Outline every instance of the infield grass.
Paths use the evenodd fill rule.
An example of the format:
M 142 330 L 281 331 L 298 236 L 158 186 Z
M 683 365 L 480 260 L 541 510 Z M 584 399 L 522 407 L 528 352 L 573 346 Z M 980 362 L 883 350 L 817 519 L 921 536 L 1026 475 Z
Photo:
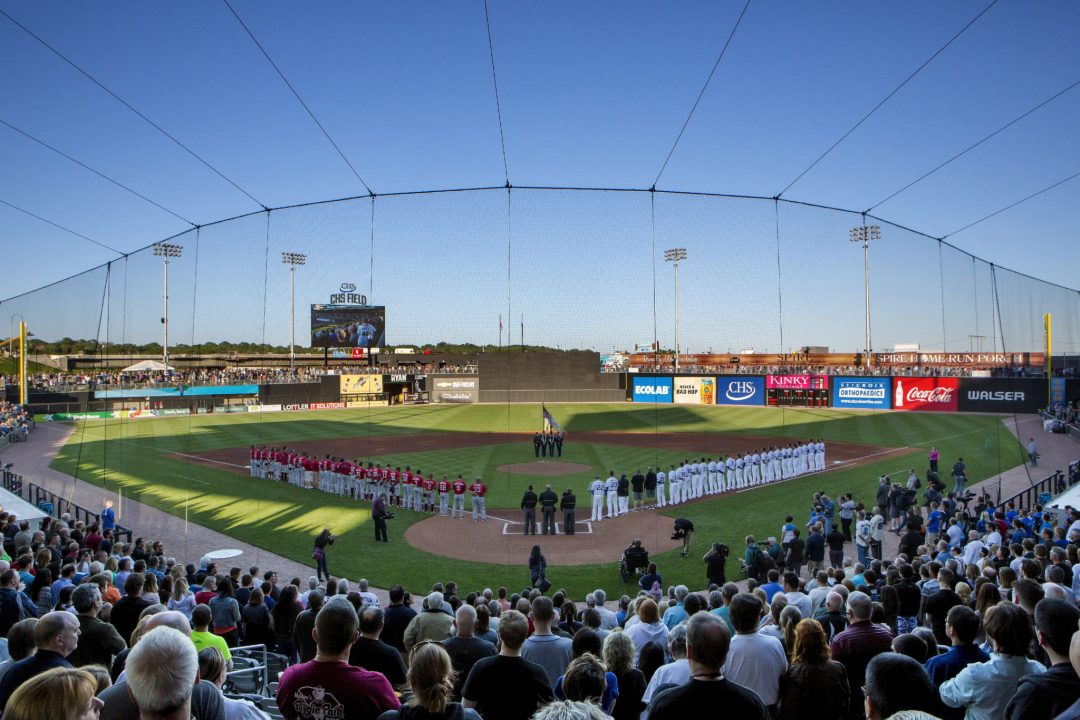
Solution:
M 405 527 L 427 516 L 401 510 L 390 526 L 392 544 L 373 544 L 368 504 L 272 482 L 253 480 L 230 469 L 192 462 L 175 456 L 257 444 L 290 444 L 319 439 L 441 432 L 533 432 L 540 424 L 539 405 L 465 405 L 362 409 L 304 413 L 214 415 L 138 420 L 90 421 L 80 424 L 53 462 L 53 468 L 142 502 L 303 563 L 310 563 L 311 538 L 324 526 L 333 527 L 340 538 L 330 556 L 331 571 L 342 577 L 365 577 L 381 588 L 398 582 L 421 594 L 434 582 L 455 579 L 465 590 L 502 585 L 518 590 L 528 582 L 524 558 L 511 557 L 505 548 L 490 547 L 491 563 L 483 564 L 445 558 L 414 549 L 401 539 Z M 1023 452 L 996 415 L 844 412 L 839 410 L 584 404 L 548 407 L 569 435 L 562 460 L 590 465 L 593 471 L 555 478 L 497 474 L 499 464 L 533 461 L 531 437 L 523 434 L 521 442 L 366 458 L 379 462 L 421 467 L 425 472 L 488 478 L 493 489 L 489 507 L 515 507 L 526 483 L 576 488 L 580 508 L 588 506 L 584 488 L 591 476 L 612 469 L 630 474 L 639 466 L 676 463 L 686 452 L 610 444 L 574 442 L 575 431 L 616 431 L 651 434 L 680 433 L 715 433 L 832 440 L 911 449 L 858 467 L 833 471 L 677 508 L 697 526 L 692 558 L 679 558 L 667 537 L 643 538 L 652 551 L 667 584 L 681 582 L 697 588 L 704 584 L 704 567 L 699 558 L 713 541 L 726 542 L 733 550 L 727 574 L 738 579 L 736 555 L 748 533 L 764 538 L 777 532 L 787 513 L 805 524 L 813 491 L 853 492 L 857 500 L 872 503 L 878 475 L 925 469 L 927 448 L 937 445 L 945 471 L 957 457 L 964 456 L 971 481 L 979 481 L 1022 462 Z M 549 578 L 577 599 L 600 585 L 615 594 L 620 588 L 615 559 L 601 566 L 551 567 Z

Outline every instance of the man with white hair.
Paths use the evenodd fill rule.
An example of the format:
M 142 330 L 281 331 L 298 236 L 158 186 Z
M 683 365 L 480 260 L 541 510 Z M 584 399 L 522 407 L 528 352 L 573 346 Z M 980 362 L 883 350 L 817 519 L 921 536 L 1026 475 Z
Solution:
M 128 689 L 138 708 L 140 720 L 188 720 L 191 716 L 191 700 L 194 686 L 198 679 L 198 659 L 194 645 L 183 633 L 170 627 L 164 626 L 155 628 L 143 635 L 128 656 L 125 666 Z
M 684 607 L 684 602 L 689 592 L 688 587 L 684 585 L 678 585 L 675 589 L 676 604 L 669 606 L 664 613 L 663 618 L 664 625 L 670 630 L 686 619 L 688 615 Z
M 595 608 L 601 616 L 601 628 L 610 631 L 614 629 L 618 626 L 618 621 L 614 612 L 605 607 L 606 599 L 606 592 L 602 589 L 596 589 L 593 593 L 595 604 Z
M 415 644 L 428 640 L 440 642 L 450 637 L 453 623 L 453 618 L 441 610 L 444 600 L 442 592 L 434 591 L 428 595 L 424 602 L 424 609 L 414 617 L 406 628 L 403 641 L 406 651 L 410 650 Z
M 312 591 L 318 589 L 319 583 L 319 578 L 316 576 L 310 576 L 308 579 L 308 589 L 301 594 L 299 598 L 301 605 L 306 609 L 309 605 L 308 598 Z
M 668 649 L 672 661 L 656 669 L 646 688 L 642 701 L 647 704 L 651 703 L 654 695 L 660 687 L 673 685 L 681 686 L 690 680 L 691 672 L 687 656 L 686 625 L 680 625 L 670 632 L 668 638 Z
M 850 699 L 849 705 L 851 717 L 861 717 L 864 700 L 863 689 L 867 665 L 877 655 L 890 652 L 892 648 L 892 636 L 890 631 L 885 627 L 871 623 L 872 603 L 870 596 L 860 592 L 849 593 L 847 612 L 849 627 L 835 636 L 830 643 L 831 658 L 843 665 L 847 671 Z
M 357 590 L 360 596 L 362 608 L 371 607 L 379 608 L 381 605 L 378 596 L 369 591 L 369 581 L 365 578 L 361 578 L 357 584 Z
M 102 607 L 101 593 L 97 585 L 88 582 L 77 586 L 72 594 L 72 602 L 80 627 L 80 636 L 78 646 L 68 657 L 68 661 L 75 667 L 94 664 L 110 667 L 114 656 L 127 648 L 127 644 L 112 625 L 99 619 L 98 615 Z
M 462 688 L 473 666 L 481 659 L 497 655 L 498 651 L 491 642 L 475 637 L 474 633 L 477 615 L 475 609 L 467 604 L 462 604 L 458 609 L 456 615 L 456 635 L 444 641 L 443 644 L 449 654 L 452 666 L 456 674 L 452 694 L 452 701 L 460 701 Z

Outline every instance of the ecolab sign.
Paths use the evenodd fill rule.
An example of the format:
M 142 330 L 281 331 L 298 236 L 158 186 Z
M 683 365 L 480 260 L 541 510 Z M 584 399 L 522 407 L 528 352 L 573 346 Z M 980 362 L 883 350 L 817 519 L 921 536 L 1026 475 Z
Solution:
M 763 377 L 743 376 L 728 376 L 717 378 L 716 396 L 715 400 L 716 404 L 733 405 L 752 405 L 759 406 L 764 405 L 765 393 L 765 381 Z
M 671 377 L 639 377 L 633 377 L 632 392 L 632 401 L 637 402 L 657 402 L 668 403 L 672 402 L 672 391 L 673 383 Z
M 958 410 L 959 389 L 958 378 L 940 377 L 913 378 L 909 377 L 898 377 L 893 380 L 893 410 L 942 411 L 954 412 Z

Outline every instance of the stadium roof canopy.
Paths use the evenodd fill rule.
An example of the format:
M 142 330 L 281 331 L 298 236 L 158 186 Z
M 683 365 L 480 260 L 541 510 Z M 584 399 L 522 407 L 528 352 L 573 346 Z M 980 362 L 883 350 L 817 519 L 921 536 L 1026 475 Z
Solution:
M 121 370 L 120 373 L 155 371 L 170 371 L 174 369 L 170 366 L 167 366 L 161 362 L 150 360 L 145 360 L 134 364 Z

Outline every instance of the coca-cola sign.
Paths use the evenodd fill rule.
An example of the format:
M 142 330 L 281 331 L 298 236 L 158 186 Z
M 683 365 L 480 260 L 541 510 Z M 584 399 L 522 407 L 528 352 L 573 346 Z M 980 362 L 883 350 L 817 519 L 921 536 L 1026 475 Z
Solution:
M 912 377 L 896 377 L 893 382 L 893 410 L 940 411 L 955 412 L 958 408 L 959 389 L 957 378 L 937 377 L 916 378 Z
M 828 376 L 794 375 L 771 375 L 766 377 L 766 387 L 770 389 L 828 389 Z

